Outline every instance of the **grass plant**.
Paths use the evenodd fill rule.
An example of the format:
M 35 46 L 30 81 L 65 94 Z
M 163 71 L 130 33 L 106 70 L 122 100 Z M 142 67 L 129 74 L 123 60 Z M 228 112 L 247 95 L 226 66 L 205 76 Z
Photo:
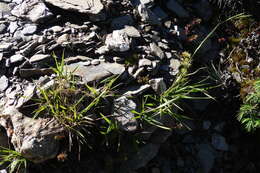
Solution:
M 260 79 L 256 80 L 253 86 L 254 90 L 252 93 L 250 93 L 244 98 L 243 103 L 241 106 L 237 117 L 240 122 L 244 125 L 245 129 L 249 132 L 255 131 L 258 128 L 260 128 Z
M 80 151 L 82 145 L 87 145 L 92 148 L 88 141 L 88 137 L 87 136 L 91 135 L 91 130 L 96 126 L 98 121 L 102 119 L 106 119 L 102 113 L 102 109 L 109 102 L 109 98 L 113 95 L 111 91 L 115 88 L 114 83 L 118 77 L 113 76 L 105 80 L 100 83 L 101 86 L 97 88 L 86 84 L 81 84 L 73 77 L 72 73 L 67 73 L 66 70 L 64 60 L 64 54 L 59 62 L 56 55 L 53 56 L 55 60 L 56 66 L 53 70 L 56 74 L 54 85 L 47 89 L 40 89 L 40 96 L 36 101 L 38 105 L 38 109 L 36 109 L 34 113 L 34 117 L 43 116 L 55 118 L 66 131 L 68 135 L 69 142 L 69 146 L 70 150 L 73 145 L 73 139 L 76 139 Z M 106 132 L 110 132 L 111 124 L 110 120 L 105 122 L 109 122 Z
M 8 164 L 7 169 L 9 173 L 26 173 L 27 166 L 28 164 L 28 160 L 21 155 L 22 154 L 18 152 L 8 148 L 0 147 L 0 165 Z
M 183 57 L 182 66 L 180 72 L 177 76 L 175 80 L 169 88 L 160 95 L 144 95 L 142 103 L 141 110 L 140 112 L 132 111 L 137 114 L 137 118 L 138 118 L 147 122 L 150 124 L 164 129 L 171 130 L 171 128 L 166 126 L 161 122 L 159 120 L 160 117 L 165 116 L 170 116 L 176 120 L 177 122 L 181 123 L 183 119 L 187 119 L 188 117 L 178 113 L 183 110 L 180 105 L 184 100 L 191 99 L 207 99 L 212 98 L 207 92 L 206 84 L 204 84 L 202 80 L 201 83 L 191 84 L 189 78 L 192 74 L 188 71 L 191 64 L 191 55 L 187 52 L 183 52 L 182 57 Z M 193 95 L 197 93 L 204 94 L 204 97 L 198 97 Z

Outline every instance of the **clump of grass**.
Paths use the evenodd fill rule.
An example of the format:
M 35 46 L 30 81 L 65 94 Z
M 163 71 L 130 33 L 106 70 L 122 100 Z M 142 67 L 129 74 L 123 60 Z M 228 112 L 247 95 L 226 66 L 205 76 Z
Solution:
M 166 126 L 161 122 L 157 119 L 163 116 L 169 116 L 176 120 L 177 122 L 181 123 L 183 119 L 189 118 L 177 112 L 184 111 L 181 107 L 181 102 L 187 99 L 206 99 L 213 98 L 207 94 L 207 89 L 205 84 L 201 83 L 191 84 L 189 80 L 189 76 L 193 74 L 188 73 L 188 70 L 191 65 L 191 55 L 187 52 L 183 52 L 182 55 L 183 59 L 182 64 L 180 71 L 175 80 L 169 88 L 160 95 L 145 95 L 143 98 L 141 110 L 140 112 L 133 111 L 137 114 L 137 118 L 139 118 L 151 124 L 164 129 L 171 130 L 171 127 Z M 203 93 L 205 97 L 196 97 L 193 95 L 197 93 Z
M 246 130 L 249 132 L 254 131 L 258 128 L 260 127 L 260 79 L 259 79 L 255 81 L 253 87 L 254 91 L 250 93 L 244 98 L 243 103 L 241 106 L 237 117 L 240 122 L 244 125 Z
M 26 173 L 27 166 L 28 164 L 28 160 L 21 155 L 22 154 L 18 152 L 8 148 L 0 147 L 0 165 L 8 164 L 7 168 L 9 172 L 10 173 L 19 173 L 23 172 Z
M 66 70 L 64 60 L 64 55 L 63 55 L 60 63 L 55 55 L 54 55 L 56 66 L 53 70 L 56 74 L 57 77 L 55 78 L 54 85 L 47 89 L 40 89 L 40 93 L 39 97 L 36 101 L 38 105 L 38 109 L 34 112 L 35 114 L 35 118 L 39 116 L 43 116 L 55 118 L 65 130 L 67 132 L 69 141 L 69 147 L 70 151 L 73 144 L 73 138 L 77 141 L 80 152 L 82 145 L 86 145 L 92 148 L 87 137 L 91 135 L 93 129 L 97 127 L 97 123 L 100 119 L 104 119 L 100 115 L 103 111 L 104 107 L 109 105 L 109 101 L 112 95 L 113 85 L 117 78 L 113 76 L 101 82 L 101 87 L 97 88 L 91 86 L 86 84 L 81 84 L 75 79 L 71 73 L 67 73 Z M 106 130 L 109 132 L 109 129 Z

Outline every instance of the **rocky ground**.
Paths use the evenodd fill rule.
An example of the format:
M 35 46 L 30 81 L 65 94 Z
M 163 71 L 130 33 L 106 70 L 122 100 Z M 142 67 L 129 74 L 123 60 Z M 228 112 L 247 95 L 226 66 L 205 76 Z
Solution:
M 242 99 L 250 90 L 250 82 L 258 78 L 260 74 L 259 27 L 257 9 L 260 1 L 250 1 L 251 6 L 243 5 L 244 1 L 218 1 L 198 0 L 194 1 L 186 0 L 0 0 L 0 145 L 15 150 L 28 160 L 27 172 L 63 172 L 124 173 L 145 172 L 149 173 L 196 172 L 256 172 L 260 170 L 259 136 L 259 132 L 247 134 L 236 118 Z M 119 86 L 115 95 L 104 100 L 102 111 L 112 116 L 119 127 L 119 134 L 116 138 L 109 136 L 113 141 L 110 146 L 103 142 L 104 135 L 92 135 L 94 146 L 90 149 L 84 145 L 79 158 L 79 149 L 74 145 L 70 151 L 65 128 L 53 117 L 41 117 L 33 118 L 35 109 L 32 105 L 43 91 L 57 85 L 58 74 L 54 68 L 64 59 L 64 70 L 79 79 L 76 85 L 100 86 L 101 81 L 111 76 L 119 76 Z M 162 118 L 156 120 L 174 130 L 168 130 L 145 124 L 134 118 L 141 108 L 143 98 L 147 95 L 162 95 L 183 72 L 187 65 L 190 73 L 198 71 L 190 77 L 190 83 L 205 81 L 208 92 L 214 99 L 202 99 L 186 100 L 182 103 L 185 108 L 182 112 L 190 118 L 177 123 L 176 119 Z M 203 40 L 217 24 L 234 14 L 245 12 L 254 16 L 243 20 L 237 19 L 223 24 L 200 46 Z M 84 94 L 80 92 L 68 96 L 73 100 L 79 99 L 78 95 Z M 0 165 L 0 173 L 7 172 L 6 165 Z M 192 58 L 192 65 L 186 62 L 188 58 Z M 97 92 L 104 91 L 104 87 Z

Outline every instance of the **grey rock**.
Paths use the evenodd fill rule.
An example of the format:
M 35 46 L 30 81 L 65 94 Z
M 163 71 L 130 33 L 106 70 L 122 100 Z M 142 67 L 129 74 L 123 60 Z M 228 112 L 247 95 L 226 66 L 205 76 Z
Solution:
M 227 143 L 226 144 L 226 139 L 222 136 L 218 134 L 217 135 L 216 133 L 212 135 L 212 141 L 211 141 L 214 148 L 218 150 L 224 151 L 228 151 L 229 149 L 229 147 Z
M 104 19 L 104 17 L 102 11 L 104 8 L 104 7 L 100 0 L 43 0 L 53 5 L 66 10 L 75 11 L 82 13 L 85 13 L 90 15 L 90 19 L 97 21 Z
M 7 3 L 1 2 L 0 3 L 0 20 L 2 18 L 6 18 L 6 16 L 10 14 L 10 10 L 11 10 Z
M 150 84 L 152 89 L 159 95 L 163 93 L 165 90 L 166 92 L 167 87 L 166 89 L 166 85 L 163 79 L 164 78 L 155 78 L 157 79 L 153 79 L 149 80 L 149 84 Z
M 200 144 L 198 147 L 198 156 L 197 154 L 198 160 L 199 160 L 202 167 L 204 173 L 209 173 L 213 167 L 215 158 L 216 158 L 216 153 L 215 151 L 210 145 L 206 144 Z
M 19 62 L 24 60 L 24 56 L 19 54 L 15 55 L 14 55 L 10 57 L 10 61 L 11 65 L 13 63 Z
M 203 121 L 203 128 L 204 130 L 208 130 L 210 128 L 211 124 L 211 122 L 209 121 Z
M 167 59 L 171 59 L 173 56 L 171 52 L 165 52 L 165 54 L 167 58 Z
M 146 6 L 147 7 L 152 7 L 154 4 L 154 0 L 140 0 L 140 3 Z
M 0 0 L 3 2 L 9 3 L 13 1 L 11 0 Z
M 124 58 L 120 57 L 113 57 L 113 61 L 115 61 L 117 63 L 122 63 L 124 60 Z
M 161 58 L 161 60 L 165 58 L 165 54 L 164 53 L 160 47 L 155 44 L 157 43 L 150 43 L 151 54 L 153 54 L 155 56 L 159 57 L 160 60 Z
M 223 132 L 223 130 L 226 124 L 224 123 L 226 122 L 222 122 L 218 124 L 214 127 L 214 131 L 215 130 L 219 132 Z
M 92 65 L 96 65 L 100 64 L 100 60 L 99 59 L 95 59 L 91 61 L 91 63 Z
M 79 62 L 80 63 L 74 63 L 66 66 L 65 68 L 68 73 L 71 72 L 75 75 L 78 76 L 82 77 L 83 81 L 84 82 L 86 83 L 101 79 L 105 77 L 107 77 L 114 74 L 117 75 L 121 74 L 125 71 L 125 67 L 123 65 L 115 63 L 107 63 L 103 62 L 98 65 L 94 66 L 87 66 L 87 67 L 83 64 Z
M 136 131 L 138 127 L 138 123 L 136 119 L 134 118 L 135 116 L 135 114 L 130 111 L 135 110 L 136 110 L 137 106 L 135 102 L 131 100 L 124 96 L 122 96 L 115 100 L 114 105 L 114 111 L 113 115 L 118 123 L 119 126 L 122 130 L 130 132 Z
M 114 30 L 118 30 L 123 29 L 126 25 L 130 26 L 134 24 L 134 21 L 131 15 L 124 15 L 126 16 L 121 16 L 113 19 L 111 23 L 111 28 Z
M 0 53 L 0 63 L 2 61 L 3 57 L 3 53 L 1 51 Z
M 37 26 L 35 25 L 25 25 L 22 31 L 20 32 L 25 35 L 29 35 L 34 34 L 37 30 Z
M 138 12 L 140 16 L 142 21 L 145 22 L 146 22 L 152 25 L 159 25 L 161 24 L 157 16 L 148 8 L 145 5 L 141 4 L 138 7 Z
M 18 109 L 19 108 L 25 103 L 30 100 L 33 96 L 35 92 L 36 88 L 37 87 L 33 84 L 31 84 L 24 86 L 23 93 L 23 94 L 20 98 L 19 97 L 17 103 L 15 107 L 16 108 Z
M 178 16 L 178 17 L 183 18 L 187 18 L 189 17 L 189 13 L 176 1 L 178 0 L 168 0 L 167 5 L 166 5 L 169 10 L 170 10 Z
M 1 44 L 0 42 L 0 51 L 6 51 L 10 49 L 13 45 L 13 43 L 2 42 Z
M 207 21 L 211 18 L 213 13 L 213 9 L 212 9 L 210 4 L 208 0 L 199 0 L 198 2 L 194 3 L 194 7 L 196 11 L 197 14 L 206 21 Z
M 54 26 L 49 29 L 49 30 L 55 33 L 61 32 L 63 29 L 63 27 L 59 26 Z
M 148 59 L 140 59 L 138 62 L 138 67 L 151 66 L 152 66 L 152 61 Z
M 131 26 L 125 26 L 124 30 L 126 34 L 130 37 L 138 37 L 136 38 L 140 37 L 141 37 L 141 35 L 140 33 L 135 27 Z
M 68 64 L 75 63 L 81 61 L 82 62 L 90 60 L 90 58 L 85 56 L 81 56 L 80 55 L 73 57 L 69 57 L 65 59 L 64 60 L 65 63 Z
M 169 65 L 171 72 L 172 75 L 177 75 L 179 73 L 179 69 L 181 65 L 181 64 L 180 60 L 176 59 L 171 59 L 170 61 L 170 65 Z
M 185 135 L 182 141 L 182 142 L 187 144 L 191 143 L 195 143 L 195 140 L 193 136 L 189 134 Z
M 53 15 L 43 2 L 40 0 L 24 0 L 22 3 L 16 6 L 15 7 L 11 12 L 14 16 L 30 19 L 33 23 L 40 23 L 47 20 L 48 19 L 53 16 Z
M 19 73 L 21 77 L 26 78 L 38 76 L 50 75 L 54 73 L 52 69 L 48 68 L 40 68 L 42 69 L 36 68 L 32 68 L 28 69 L 22 68 L 20 70 L 19 68 Z
M 51 59 L 50 55 L 44 54 L 35 54 L 37 55 L 33 55 L 29 60 L 29 62 L 33 64 L 34 63 L 40 63 L 38 62 L 47 63 L 45 62 L 50 61 L 50 57 Z
M 0 169 L 0 173 L 8 173 L 6 169 L 2 169 L 1 171 Z
M 157 144 L 148 143 L 140 149 L 137 153 L 132 155 L 129 160 L 127 160 L 125 164 L 124 164 L 120 170 L 123 172 L 129 171 L 131 170 L 135 170 L 143 167 L 146 166 L 148 162 L 154 158 L 157 154 L 159 150 L 160 146 L 161 145 Z
M 233 71 L 232 76 L 239 84 L 240 82 L 241 84 L 242 80 L 240 73 L 236 72 L 234 72 Z
M 34 49 L 41 43 L 37 43 L 39 42 L 32 40 L 34 41 L 29 42 L 23 46 L 21 47 L 20 48 L 20 53 L 25 56 L 28 56 L 32 51 L 33 53 Z
M 106 38 L 105 43 L 108 49 L 110 49 L 114 51 L 124 52 L 129 50 L 130 48 L 131 43 L 131 39 L 128 37 L 127 33 L 123 30 L 114 30 L 112 34 L 108 34 Z
M 1 111 L 0 116 L 0 124 L 5 127 L 7 132 L 11 131 L 14 133 L 7 133 L 8 137 L 10 138 L 13 145 L 16 151 L 20 152 L 24 157 L 30 160 L 35 163 L 39 163 L 53 158 L 57 155 L 59 148 L 59 141 L 53 139 L 57 135 L 61 135 L 65 130 L 53 119 L 45 119 L 39 118 L 35 119 L 27 117 L 19 112 L 18 110 L 13 107 L 8 107 Z M 8 125 L 7 122 L 9 122 L 13 125 Z
M 8 86 L 9 80 L 8 82 L 8 78 L 4 75 L 0 77 L 0 92 L 2 92 L 6 90 Z
M 62 44 L 68 42 L 69 40 L 69 34 L 64 34 L 59 37 L 58 38 L 56 41 L 58 44 Z
M 109 52 L 109 48 L 106 46 L 102 46 L 98 48 L 95 52 L 96 53 L 102 55 L 108 52 Z
M 152 9 L 152 12 L 157 16 L 160 21 L 166 19 L 168 17 L 167 13 L 166 13 L 158 6 L 156 6 L 156 7 Z
M 0 34 L 4 33 L 7 27 L 6 25 L 2 23 L 1 25 L 0 23 Z
M 15 22 L 10 22 L 8 29 L 9 32 L 12 33 L 13 33 L 19 28 L 18 23 L 17 21 L 13 21 Z
M 149 89 L 150 87 L 150 85 L 148 84 L 144 84 L 146 85 L 138 86 L 130 86 L 126 88 L 126 92 L 122 95 L 126 96 L 135 97 L 139 96 Z

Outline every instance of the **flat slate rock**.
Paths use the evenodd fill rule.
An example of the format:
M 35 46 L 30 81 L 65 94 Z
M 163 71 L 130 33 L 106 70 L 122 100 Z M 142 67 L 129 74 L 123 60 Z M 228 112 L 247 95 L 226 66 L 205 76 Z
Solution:
M 46 2 L 63 9 L 67 10 L 76 11 L 81 13 L 94 14 L 98 14 L 102 11 L 104 7 L 100 0 L 45 0 Z
M 103 78 L 107 77 L 114 74 L 121 74 L 125 71 L 125 67 L 123 65 L 115 63 L 101 63 L 97 65 L 88 66 L 84 66 L 84 63 L 80 63 L 74 63 L 66 66 L 65 69 L 66 72 L 72 72 L 74 75 L 82 77 L 84 83 L 93 82 L 91 81 L 99 80 Z
M 0 77 L 0 92 L 3 92 L 8 86 L 8 78 L 7 77 L 3 75 L 3 76 Z

